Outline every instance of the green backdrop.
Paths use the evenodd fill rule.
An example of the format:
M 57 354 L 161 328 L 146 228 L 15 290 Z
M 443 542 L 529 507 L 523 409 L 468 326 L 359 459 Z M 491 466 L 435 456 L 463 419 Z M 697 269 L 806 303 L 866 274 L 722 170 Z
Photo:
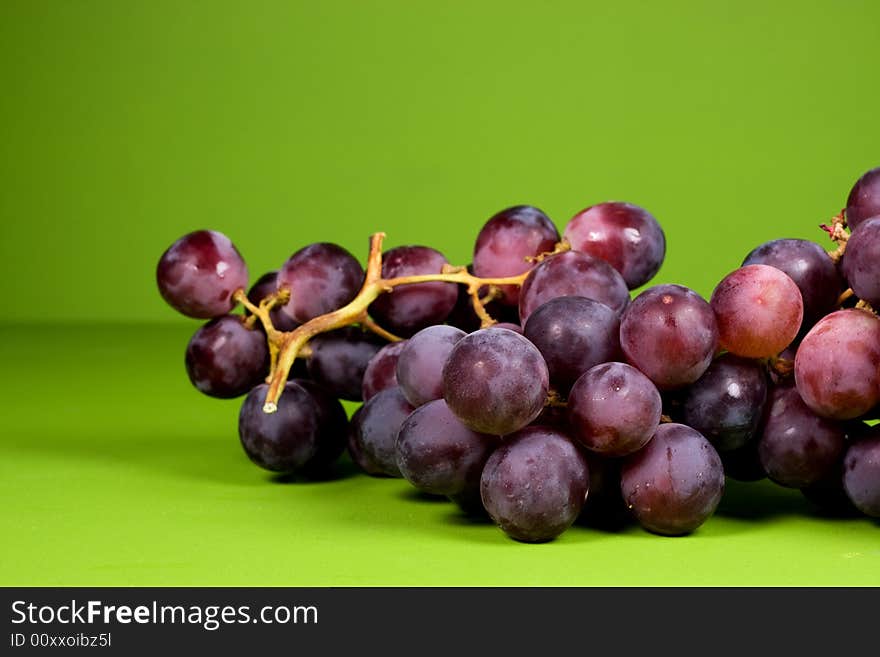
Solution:
M 155 291 L 154 268 L 160 253 L 179 235 L 202 226 L 227 232 L 248 260 L 254 278 L 312 240 L 334 240 L 364 258 L 370 232 L 385 230 L 388 244 L 426 243 L 464 265 L 481 222 L 506 205 L 529 203 L 543 208 L 561 228 L 573 213 L 594 202 L 617 198 L 644 205 L 662 222 L 668 238 L 667 259 L 656 281 L 686 283 L 704 295 L 758 243 L 778 236 L 823 238 L 816 226 L 839 210 L 854 179 L 880 162 L 877 70 L 880 3 L 865 1 L 563 2 L 235 2 L 5 0 L 0 6 L 0 267 L 5 319 L 0 330 L 2 413 L 0 474 L 3 532 L 0 584 L 880 584 L 879 526 L 868 519 L 830 520 L 819 516 L 797 493 L 766 484 L 731 486 L 718 514 L 693 536 L 670 541 L 633 529 L 617 534 L 576 528 L 548 546 L 519 546 L 490 526 L 466 523 L 448 507 L 415 497 L 403 483 L 348 474 L 334 482 L 280 484 L 248 464 L 236 442 L 237 403 L 205 399 L 190 387 L 181 364 L 184 344 L 197 324 L 174 315 Z

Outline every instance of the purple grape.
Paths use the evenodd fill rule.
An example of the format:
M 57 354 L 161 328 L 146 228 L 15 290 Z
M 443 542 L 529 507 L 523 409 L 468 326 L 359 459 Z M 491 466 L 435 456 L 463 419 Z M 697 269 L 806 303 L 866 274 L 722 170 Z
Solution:
M 367 401 L 380 391 L 398 385 L 396 373 L 397 363 L 401 352 L 408 342 L 404 340 L 387 344 L 380 349 L 369 361 L 363 375 L 362 392 L 363 401 Z
M 551 382 L 559 392 L 566 393 L 581 375 L 595 365 L 619 359 L 621 355 L 619 338 L 620 324 L 618 315 L 602 303 L 584 297 L 566 296 L 553 299 L 538 307 L 529 317 L 522 333 L 539 349 L 546 362 Z
M 588 465 L 589 477 L 589 493 L 578 522 L 591 526 L 607 529 L 619 529 L 631 522 L 632 518 L 621 495 L 620 478 L 621 459 L 604 457 L 592 452 L 586 452 L 585 457 Z
M 798 348 L 794 368 L 796 385 L 803 400 L 816 414 L 830 419 L 845 420 L 858 417 L 870 411 L 880 400 L 880 318 L 862 309 L 847 309 L 834 312 L 821 320 L 808 332 Z
M 181 237 L 165 251 L 158 262 L 156 274 L 158 287 L 161 295 L 167 303 L 180 313 L 193 318 L 208 319 L 221 316 L 230 312 L 237 303 L 231 298 L 235 291 L 246 289 L 248 281 L 248 270 L 240 254 L 228 237 L 216 231 L 200 230 Z
M 259 331 L 246 328 L 240 315 L 226 315 L 212 320 L 197 330 L 188 343 L 185 354 L 185 367 L 191 382 L 201 393 L 218 398 L 234 398 L 246 393 L 259 383 L 269 372 L 269 357 L 265 335 Z
M 360 423 L 360 419 L 364 406 L 362 405 L 355 410 L 350 419 L 347 434 L 347 450 L 354 464 L 367 474 L 374 476 L 383 476 L 383 472 L 379 465 L 366 455 L 360 447 L 359 442 L 358 434 Z
M 842 459 L 831 470 L 829 474 L 819 481 L 800 490 L 803 496 L 815 505 L 824 511 L 836 515 L 856 515 L 858 511 L 846 493 L 843 482 L 844 468 Z
M 371 304 L 369 311 L 372 317 L 384 328 L 396 334 L 407 337 L 430 325 L 443 323 L 454 308 L 458 297 L 457 283 L 428 282 L 402 285 L 382 295 Z M 388 251 L 383 255 L 382 276 L 386 279 L 427 274 L 438 274 L 448 262 L 441 252 L 426 246 L 399 246 Z
M 521 323 L 524 325 L 531 314 L 540 306 L 554 298 L 565 296 L 582 296 L 604 304 L 618 314 L 629 304 L 629 292 L 624 280 L 618 272 L 605 261 L 577 251 L 568 251 L 547 258 L 531 271 L 524 282 L 520 293 L 519 308 Z
M 346 449 L 349 421 L 344 408 L 340 402 L 323 387 L 311 380 L 298 379 L 293 382 L 306 390 L 312 397 L 316 404 L 319 418 L 318 424 L 320 432 L 316 453 L 303 467 L 308 470 L 318 472 L 333 464 L 342 454 Z
M 621 492 L 628 507 L 642 526 L 651 532 L 667 535 L 682 535 L 694 531 L 713 514 L 719 503 L 724 489 L 724 471 L 720 457 L 709 441 L 694 429 L 680 424 L 669 423 L 660 425 L 653 437 L 644 448 L 623 459 L 621 471 Z
M 404 478 L 421 491 L 436 495 L 456 496 L 479 485 L 482 470 L 491 453 L 499 443 L 497 437 L 475 432 L 465 426 L 452 413 L 443 399 L 436 399 L 415 409 L 401 425 L 396 444 L 397 465 Z
M 864 221 L 850 236 L 842 262 L 843 273 L 856 296 L 875 306 L 880 306 L 880 215 L 878 217 Z
M 358 455 L 355 459 L 368 474 L 380 474 L 393 477 L 402 477 L 397 464 L 396 443 L 400 427 L 414 409 L 406 400 L 399 387 L 393 387 L 379 392 L 363 405 L 360 411 L 352 421 L 354 432 L 352 439 L 354 446 L 352 453 Z
M 811 411 L 803 401 L 794 386 L 786 385 L 773 388 L 768 404 L 767 415 L 760 437 L 758 448 L 761 463 L 769 478 L 783 486 L 795 488 L 804 488 L 820 481 L 832 472 L 845 450 L 845 431 L 842 425 L 820 417 Z
M 325 419 L 314 398 L 305 388 L 294 382 L 288 382 L 282 392 L 277 412 L 269 414 L 262 411 L 269 385 L 261 384 L 252 389 L 242 405 L 239 417 L 239 434 L 241 443 L 248 457 L 257 465 L 272 472 L 291 473 L 299 471 L 317 454 L 322 435 L 321 419 Z
M 423 329 L 410 338 L 401 352 L 397 363 L 396 378 L 403 394 L 415 408 L 433 400 L 440 399 L 443 395 L 443 367 L 455 343 L 467 334 L 455 327 L 444 325 L 438 325 Z
M 784 350 L 797 336 L 803 317 L 803 304 L 800 292 L 794 281 L 786 274 L 777 268 L 766 265 L 747 265 L 730 273 L 716 286 L 711 297 L 710 304 L 715 314 L 719 333 L 719 342 L 722 347 L 733 354 L 750 358 L 762 358 L 775 356 Z
M 856 441 L 847 449 L 844 460 L 844 468 L 843 481 L 845 492 L 856 508 L 866 515 L 876 518 L 880 518 L 880 429 L 876 425 L 867 436 Z
M 310 377 L 323 386 L 333 395 L 346 400 L 361 401 L 364 375 L 369 362 L 379 351 L 385 343 L 375 335 L 354 327 L 347 327 L 318 335 L 310 341 L 311 354 L 308 359 L 308 370 Z
M 589 207 L 575 215 L 567 224 L 563 235 L 573 249 L 598 257 L 612 265 L 622 276 L 631 290 L 648 282 L 659 270 L 665 256 L 666 244 L 664 232 L 655 218 L 641 207 L 625 202 L 606 202 Z
M 767 474 L 762 465 L 758 451 L 759 440 L 757 436 L 744 445 L 736 449 L 719 452 L 726 476 L 739 481 L 750 482 L 758 481 L 766 478 Z
M 552 540 L 572 525 L 582 510 L 589 488 L 589 473 L 586 458 L 566 435 L 553 428 L 533 426 L 521 430 L 507 437 L 488 459 L 481 478 L 481 495 L 484 506 L 495 523 L 510 537 L 523 542 L 542 542 Z
M 479 232 L 474 249 L 473 266 L 475 275 L 482 278 L 501 278 L 515 276 L 531 269 L 535 264 L 527 259 L 552 251 L 560 240 L 560 236 L 553 222 L 540 210 L 531 206 L 516 206 L 501 211 L 489 219 Z M 503 286 L 501 302 L 514 307 L 519 303 L 519 289 L 515 286 Z
M 692 290 L 679 285 L 659 285 L 647 289 L 636 298 L 623 314 L 621 320 L 621 345 L 627 361 L 648 376 L 661 391 L 682 387 L 695 382 L 708 368 L 716 351 L 718 343 L 718 330 L 714 314 L 708 303 Z
M 802 296 L 804 311 L 804 324 L 812 324 L 834 308 L 843 289 L 843 281 L 834 263 L 827 252 L 819 245 L 811 241 L 800 239 L 777 239 L 760 245 L 747 255 L 742 264 L 743 266 L 759 264 L 775 267 L 785 273 L 795 282 Z
M 443 396 L 453 413 L 466 425 L 478 432 L 499 435 L 511 433 L 527 425 L 539 415 L 547 397 L 549 378 L 547 367 L 538 349 L 523 336 L 505 329 L 483 329 L 466 336 L 455 344 L 443 369 Z
M 248 292 L 247 296 L 249 301 L 257 306 L 264 299 L 277 291 L 277 271 L 272 271 L 266 273 L 257 280 Z M 270 311 L 270 318 L 274 327 L 279 330 L 287 332 L 292 331 L 300 325 L 279 307 L 277 306 Z M 258 326 L 263 326 L 258 321 Z
M 621 363 L 605 363 L 593 367 L 577 380 L 568 397 L 568 418 L 573 436 L 590 450 L 605 456 L 623 456 L 641 449 L 653 436 L 657 429 L 661 418 L 661 396 L 654 384 L 643 374 L 631 366 Z
M 880 215 L 880 166 L 868 171 L 859 178 L 849 193 L 845 214 L 847 223 L 852 231 L 856 230 L 861 223 L 869 218 Z
M 755 361 L 740 358 L 732 354 L 724 354 L 714 361 L 700 379 L 687 389 L 680 412 L 683 423 L 697 430 L 720 451 L 730 451 L 742 447 L 754 437 L 761 420 L 767 396 L 767 379 L 764 369 Z
M 352 301 L 359 291 L 364 279 L 364 272 L 360 264 L 352 254 L 340 246 L 330 243 L 314 243 L 299 250 L 284 263 L 277 275 L 277 286 L 279 290 L 285 288 L 289 289 L 291 297 L 288 303 L 281 308 L 294 321 L 302 324 L 314 318 L 342 307 Z

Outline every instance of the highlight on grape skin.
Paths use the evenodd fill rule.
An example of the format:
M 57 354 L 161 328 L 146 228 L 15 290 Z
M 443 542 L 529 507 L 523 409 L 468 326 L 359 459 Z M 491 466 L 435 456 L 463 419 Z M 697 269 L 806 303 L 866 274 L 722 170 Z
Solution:
M 159 290 L 166 302 L 179 312 L 192 318 L 209 319 L 227 314 L 234 308 L 235 302 L 232 297 L 236 291 L 246 289 L 248 282 L 248 269 L 240 254 L 228 237 L 216 231 L 200 230 L 184 235 L 168 248 L 157 263 L 156 277 Z
M 803 317 L 803 304 L 800 292 L 794 281 L 779 269 L 765 265 L 747 265 L 728 274 L 716 287 L 711 297 L 710 304 L 715 314 L 719 332 L 719 344 L 730 353 L 749 358 L 761 358 L 774 356 L 786 348 L 797 336 Z

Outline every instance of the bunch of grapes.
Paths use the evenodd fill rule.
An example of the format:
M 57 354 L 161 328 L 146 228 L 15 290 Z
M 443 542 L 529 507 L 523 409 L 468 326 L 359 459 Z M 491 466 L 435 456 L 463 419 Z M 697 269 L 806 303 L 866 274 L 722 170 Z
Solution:
M 195 388 L 221 399 L 244 396 L 238 426 L 241 445 L 253 463 L 272 472 L 318 475 L 347 452 L 356 465 L 373 477 L 403 477 L 424 493 L 448 497 L 468 513 L 487 514 L 510 538 L 531 542 L 552 540 L 579 519 L 633 518 L 650 532 L 676 536 L 694 531 L 716 511 L 727 477 L 750 482 L 764 478 L 801 491 L 818 504 L 880 518 L 880 428 L 869 423 L 880 416 L 880 320 L 871 306 L 880 307 L 880 171 L 877 167 L 858 179 L 842 212 L 825 229 L 837 246 L 833 252 L 802 239 L 778 239 L 758 246 L 717 285 L 708 301 L 683 285 L 655 285 L 630 298 L 657 273 L 665 257 L 666 238 L 656 218 L 636 204 L 605 202 L 576 213 L 560 236 L 553 222 L 535 206 L 513 206 L 491 217 L 477 234 L 471 266 L 454 268 L 437 249 L 405 245 L 382 252 L 383 233 L 373 234 L 366 268 L 347 250 L 330 242 L 307 245 L 248 289 L 247 265 L 227 236 L 203 229 L 180 238 L 161 256 L 156 273 L 164 300 L 186 316 L 211 320 L 195 332 L 186 349 L 185 367 Z M 349 418 L 340 400 L 364 402 Z

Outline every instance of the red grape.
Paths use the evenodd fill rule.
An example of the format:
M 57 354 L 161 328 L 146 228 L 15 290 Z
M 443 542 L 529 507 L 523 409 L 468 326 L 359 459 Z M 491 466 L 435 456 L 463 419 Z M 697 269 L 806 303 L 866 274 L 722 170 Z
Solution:
M 845 214 L 847 223 L 851 230 L 856 230 L 861 223 L 869 218 L 880 215 L 880 166 L 868 171 L 859 178 L 849 193 Z
M 306 246 L 295 253 L 284 263 L 277 276 L 277 285 L 279 290 L 285 288 L 290 291 L 290 299 L 282 310 L 296 322 L 303 323 L 344 306 L 356 296 L 363 282 L 364 272 L 356 258 L 343 247 L 331 243 L 317 243 Z
M 862 309 L 845 309 L 833 313 L 820 320 L 806 335 L 797 350 L 794 372 L 798 391 L 804 402 L 818 415 L 833 419 L 843 420 L 856 418 L 870 411 L 880 400 L 880 318 Z
M 782 271 L 774 267 L 759 264 L 744 266 L 730 273 L 718 284 L 713 292 L 710 303 L 717 320 L 720 345 L 731 353 L 748 358 L 760 358 L 778 355 L 796 338 L 803 318 L 803 304 L 800 292 L 794 281 Z
M 216 231 L 200 230 L 188 234 L 176 241 L 160 258 L 156 273 L 159 290 L 165 301 L 179 312 L 189 317 L 207 319 L 222 316 L 234 308 L 233 292 L 247 288 L 248 270 L 240 254 L 228 237 Z
M 654 277 L 664 260 L 666 245 L 664 232 L 655 218 L 641 207 L 625 202 L 605 202 L 590 207 L 575 215 L 567 224 L 563 235 L 573 249 L 598 257 L 612 265 L 622 276 L 630 290 L 640 286 Z
M 559 240 L 559 234 L 553 222 L 539 209 L 529 206 L 516 206 L 504 210 L 490 218 L 480 231 L 475 244 L 473 263 L 474 274 L 482 278 L 501 278 L 515 276 L 531 269 L 535 265 L 526 259 L 552 251 Z M 517 305 L 520 291 L 514 286 L 503 286 L 501 301 L 508 305 Z
M 187 346 L 185 356 L 185 366 L 191 382 L 198 390 L 207 395 L 220 398 L 233 398 L 247 393 L 269 373 L 269 357 L 265 336 L 261 331 L 246 328 L 240 315 L 226 315 L 212 320 L 195 332 Z

